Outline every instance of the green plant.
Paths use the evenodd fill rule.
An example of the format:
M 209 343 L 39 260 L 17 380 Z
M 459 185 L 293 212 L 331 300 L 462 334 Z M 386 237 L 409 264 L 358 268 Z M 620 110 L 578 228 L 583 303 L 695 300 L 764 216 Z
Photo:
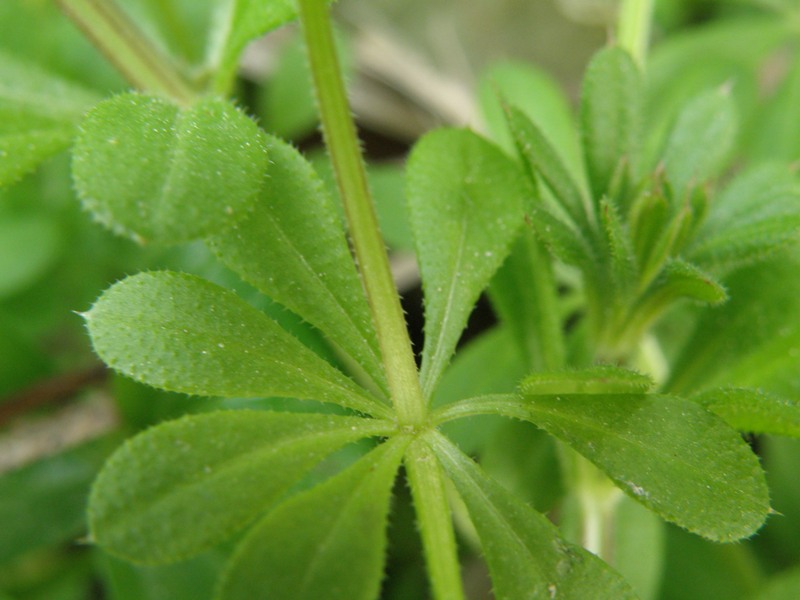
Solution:
M 417 142 L 405 167 L 408 214 L 425 296 L 425 341 L 418 370 L 377 220 L 337 61 L 326 1 L 299 0 L 298 5 L 326 143 L 345 216 L 311 165 L 291 144 L 267 133 L 226 97 L 231 91 L 239 55 L 247 41 L 296 17 L 293 2 L 233 1 L 202 70 L 182 70 L 147 42 L 112 4 L 81 0 L 59 2 L 140 91 L 105 99 L 6 61 L 16 95 L 5 102 L 20 131 L 4 131 L 2 180 L 15 179 L 57 150 L 71 145 L 73 181 L 85 208 L 106 226 L 140 242 L 174 243 L 203 239 L 219 260 L 246 282 L 311 325 L 297 335 L 323 335 L 325 345 L 309 345 L 236 293 L 194 275 L 154 269 L 114 283 L 83 316 L 95 350 L 107 365 L 132 379 L 170 392 L 232 398 L 290 398 L 289 411 L 240 409 L 203 412 L 158 425 L 132 438 L 112 455 L 94 483 L 89 506 L 90 539 L 110 554 L 147 566 L 185 560 L 234 538 L 235 544 L 217 585 L 218 598 L 376 598 L 381 588 L 393 486 L 401 465 L 410 488 L 433 598 L 464 598 L 455 528 L 482 548 L 497 598 L 630 598 L 652 594 L 657 576 L 644 573 L 644 560 L 625 562 L 624 511 L 660 535 L 649 513 L 636 513 L 634 500 L 664 519 L 711 540 L 727 543 L 754 535 L 772 511 L 764 471 L 738 431 L 799 436 L 800 409 L 794 399 L 800 320 L 791 280 L 798 261 L 793 243 L 800 227 L 800 186 L 786 164 L 757 164 L 725 178 L 737 141 L 737 107 L 727 86 L 705 90 L 646 133 L 644 75 L 651 2 L 623 2 L 619 41 L 594 55 L 582 83 L 579 139 L 561 97 L 541 82 L 533 84 L 548 101 L 519 103 L 498 72 L 483 98 L 488 122 L 507 151 L 468 129 L 436 129 Z M 548 501 L 512 493 L 471 458 L 469 444 L 484 438 L 500 416 L 534 424 L 559 442 L 526 428 L 525 440 L 554 450 L 565 479 L 560 531 L 534 506 Z M 486 288 L 502 324 L 449 365 L 473 307 Z M 660 328 L 694 319 L 698 325 L 675 342 Z M 42 93 L 59 97 L 57 112 L 29 101 Z M 462 373 L 481 367 L 491 370 L 483 384 Z M 687 309 L 684 300 L 722 308 Z M 536 480 L 544 495 L 553 478 Z

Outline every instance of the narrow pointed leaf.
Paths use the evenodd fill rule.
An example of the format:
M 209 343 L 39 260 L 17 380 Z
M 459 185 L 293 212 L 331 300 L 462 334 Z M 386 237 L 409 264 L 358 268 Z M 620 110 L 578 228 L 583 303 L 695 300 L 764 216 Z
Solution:
M 638 394 L 559 395 L 555 396 L 524 394 L 518 411 L 506 410 L 509 415 L 529 420 L 571 446 L 605 472 L 626 493 L 663 517 L 695 533 L 716 541 L 731 541 L 752 535 L 762 525 L 770 510 L 768 491 L 758 459 L 739 435 L 718 417 L 705 411 L 694 402 L 666 395 Z
M 525 203 L 531 196 L 530 186 L 519 168 L 497 148 L 467 130 L 437 130 L 423 137 L 414 149 L 408 163 L 407 192 L 410 220 L 416 243 L 425 297 L 425 345 L 423 351 L 421 377 L 424 394 L 429 397 L 448 362 L 475 303 L 491 277 L 506 257 L 523 221 Z
M 163 564 L 191 556 L 221 541 L 246 525 L 272 504 L 317 463 L 342 446 L 381 431 L 378 422 L 354 417 L 250 411 L 226 411 L 187 417 L 157 426 L 131 439 L 110 458 L 95 482 L 90 499 L 89 518 L 92 538 L 107 551 L 135 562 L 147 564 Z
M 361 411 L 386 415 L 389 408 L 375 401 L 345 376 L 320 358 L 268 317 L 231 292 L 194 276 L 169 272 L 154 272 L 131 276 L 108 289 L 86 315 L 87 325 L 96 351 L 108 365 L 138 381 L 166 390 L 201 395 L 236 397 L 284 396 L 330 402 Z
M 630 235 L 625 228 L 615 205 L 609 202 L 607 198 L 603 198 L 600 202 L 599 210 L 601 223 L 603 227 L 610 263 L 612 278 L 620 295 L 624 295 L 633 288 L 637 269 L 636 260 Z
M 124 94 L 102 102 L 87 114 L 73 150 L 73 175 L 78 193 L 84 205 L 100 222 L 113 229 L 142 241 L 151 240 L 174 243 L 203 237 L 243 218 L 255 202 L 263 181 L 267 160 L 264 135 L 254 122 L 227 101 L 211 97 L 200 99 L 190 107 L 179 107 L 160 98 L 136 94 Z
M 401 438 L 396 438 L 381 445 L 346 470 L 317 487 L 292 497 L 257 524 L 236 551 L 223 578 L 219 594 L 220 600 L 372 600 L 378 595 L 383 570 L 387 538 L 386 533 L 391 488 L 408 441 Z
M 637 162 L 640 143 L 642 88 L 642 77 L 634 61 L 626 51 L 615 46 L 603 49 L 595 55 L 588 66 L 583 82 L 580 111 L 585 160 L 593 194 L 596 200 L 609 190 L 612 179 L 623 159 L 634 168 Z
M 584 234 L 590 234 L 586 210 L 588 201 L 572 175 L 540 129 L 520 110 L 511 106 L 506 113 L 510 129 L 518 151 L 535 177 L 541 177 L 570 216 L 574 224 L 583 230 Z
M 267 136 L 270 161 L 267 181 L 252 212 L 241 222 L 211 238 L 210 243 L 217 255 L 233 270 L 268 296 L 287 307 L 326 334 L 328 338 L 346 352 L 356 364 L 361 365 L 380 389 L 386 388 L 378 346 L 365 296 L 347 243 L 339 214 L 323 184 L 307 161 L 291 146 L 272 136 Z
M 717 268 L 722 267 L 741 266 L 762 258 L 800 237 L 800 187 L 795 176 L 783 165 L 769 164 L 751 169 L 739 175 L 717 198 L 711 205 L 707 218 L 697 233 L 697 240 L 689 250 L 688 256 L 693 262 Z
M 678 298 L 687 298 L 710 304 L 718 304 L 726 301 L 728 297 L 724 287 L 712 277 L 691 264 L 679 259 L 673 259 L 666 264 L 662 273 L 661 279 L 655 282 L 653 287 L 645 297 L 645 302 L 664 305 Z
M 698 315 L 697 326 L 674 363 L 670 379 L 664 387 L 670 391 L 697 391 L 714 386 L 759 387 L 769 391 L 794 395 L 800 387 L 800 280 L 798 276 L 800 261 L 797 257 L 779 255 L 771 260 L 739 270 L 726 280 L 730 299 L 725 305 L 705 309 Z
M 635 394 L 645 392 L 651 389 L 654 384 L 651 378 L 637 372 L 609 365 L 603 365 L 581 370 L 567 370 L 545 373 L 537 373 L 527 376 L 519 386 L 523 394 L 531 395 L 572 394 L 622 394 L 626 393 Z
M 13 182 L 32 170 L 45 159 L 68 146 L 77 130 L 76 125 L 85 111 L 100 99 L 91 92 L 26 63 L 0 52 L 0 185 L 5 185 Z
M 511 253 L 492 281 L 489 290 L 492 303 L 506 327 L 514 336 L 529 369 L 557 368 L 563 364 L 565 350 L 555 282 L 550 259 L 529 230 L 524 229 L 514 246 Z
M 590 598 L 601 600 L 634 599 L 635 595 L 627 583 L 614 571 L 594 555 L 561 539 L 555 526 L 542 515 L 489 478 L 477 465 L 443 436 L 431 436 L 432 445 L 445 471 L 452 481 L 466 505 L 481 542 L 491 575 L 494 595 L 498 600 L 548 600 L 555 598 L 579 600 Z
M 699 184 L 716 175 L 723 168 L 733 149 L 738 128 L 735 104 L 727 88 L 721 88 L 700 95 L 687 104 L 678 116 L 667 141 L 663 154 L 663 160 L 668 180 L 679 195 L 692 183 Z
M 743 388 L 712 388 L 691 398 L 708 410 L 720 416 L 732 427 L 740 431 L 796 437 L 800 437 L 800 402 L 788 397 L 783 397 L 757 389 Z
M 589 240 L 575 227 L 556 216 L 548 209 L 538 205 L 532 212 L 529 220 L 537 236 L 550 251 L 553 255 L 568 264 L 580 267 L 586 274 L 592 274 L 595 270 L 595 255 Z

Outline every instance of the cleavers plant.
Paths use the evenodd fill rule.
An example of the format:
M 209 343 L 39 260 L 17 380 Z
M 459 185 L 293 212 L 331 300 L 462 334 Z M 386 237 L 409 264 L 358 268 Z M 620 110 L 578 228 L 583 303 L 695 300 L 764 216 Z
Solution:
M 2 179 L 17 178 L 58 149 L 71 145 L 73 183 L 86 209 L 107 227 L 141 242 L 174 243 L 203 239 L 219 260 L 246 282 L 320 331 L 331 349 L 324 357 L 237 294 L 196 276 L 166 270 L 135 274 L 111 286 L 83 316 L 96 352 L 111 368 L 133 379 L 170 392 L 233 398 L 285 397 L 309 402 L 306 412 L 246 409 L 208 412 L 160 424 L 132 438 L 113 454 L 94 484 L 89 505 L 90 539 L 107 552 L 139 564 L 158 565 L 188 558 L 233 538 L 235 546 L 216 590 L 219 599 L 369 599 L 380 595 L 393 486 L 402 465 L 412 496 L 433 598 L 464 599 L 456 530 L 479 541 L 497 599 L 632 599 L 642 592 L 614 569 L 613 528 L 625 495 L 664 519 L 711 540 L 729 543 L 755 534 L 772 510 L 763 470 L 739 431 L 800 436 L 800 407 L 795 400 L 759 388 L 797 368 L 799 312 L 773 314 L 771 293 L 798 265 L 790 245 L 800 228 L 800 186 L 786 165 L 747 167 L 729 180 L 722 179 L 734 146 L 738 118 L 729 87 L 711 89 L 685 103 L 661 141 L 648 138 L 643 104 L 650 1 L 632 0 L 622 4 L 618 41 L 594 55 L 583 80 L 578 132 L 541 104 L 520 106 L 498 81 L 486 97 L 487 119 L 499 146 L 469 129 L 436 129 L 414 146 L 406 170 L 407 209 L 424 291 L 425 341 L 418 369 L 378 223 L 337 60 L 327 1 L 237 0 L 230 2 L 201 73 L 187 73 L 156 48 L 109 1 L 59 0 L 62 6 L 138 90 L 102 100 L 44 74 L 20 79 L 18 99 L 29 129 L 2 137 Z M 248 41 L 300 15 L 324 136 L 337 182 L 341 208 L 306 158 L 289 143 L 267 133 L 229 99 L 240 53 Z M 574 527 L 560 530 L 546 516 L 493 479 L 450 434 L 459 421 L 494 416 L 530 422 L 556 439 Z M 449 366 L 471 311 L 486 289 L 507 335 L 485 338 L 485 356 L 511 345 L 521 380 L 513 391 L 491 384 L 451 398 L 441 390 L 458 365 Z M 723 307 L 701 317 L 682 354 L 666 356 L 655 328 L 689 301 Z M 368 448 L 345 469 L 324 478 L 318 473 L 327 458 L 362 439 Z M 45 93 L 61 95 L 58 113 L 46 112 L 29 100 Z

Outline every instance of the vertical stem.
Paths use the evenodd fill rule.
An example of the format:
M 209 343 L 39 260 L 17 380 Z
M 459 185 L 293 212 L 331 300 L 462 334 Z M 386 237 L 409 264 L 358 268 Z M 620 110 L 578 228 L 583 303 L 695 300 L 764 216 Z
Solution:
M 190 104 L 196 94 L 182 74 L 175 68 L 170 59 L 160 53 L 126 14 L 120 10 L 113 0 L 57 0 L 61 9 L 84 33 L 92 42 L 114 65 L 133 86 L 141 90 L 164 95 L 181 104 Z
M 651 23 L 654 4 L 654 0 L 623 0 L 618 17 L 618 37 L 620 45 L 629 52 L 640 67 L 644 67 L 650 35 Z
M 299 5 L 305 40 L 308 52 L 326 145 L 330 154 L 342 199 L 356 258 L 370 307 L 380 346 L 390 392 L 400 423 L 407 425 L 419 425 L 424 421 L 427 411 L 419 385 L 419 379 L 399 298 L 391 273 L 384 240 L 381 236 L 367 183 L 364 165 L 337 58 L 326 0 L 300 0 Z
M 450 508 L 446 495 L 444 475 L 438 460 L 429 446 L 423 439 L 417 438 L 406 451 L 405 466 L 412 495 L 422 538 L 425 557 L 434 598 L 438 600 L 463 600 L 464 596 Z

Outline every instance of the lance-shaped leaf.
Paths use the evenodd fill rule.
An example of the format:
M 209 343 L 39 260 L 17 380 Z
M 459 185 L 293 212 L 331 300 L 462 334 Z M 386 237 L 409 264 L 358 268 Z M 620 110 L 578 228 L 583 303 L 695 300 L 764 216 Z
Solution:
M 267 159 L 264 135 L 254 122 L 227 101 L 211 97 L 200 99 L 190 107 L 179 107 L 160 98 L 135 94 L 123 94 L 100 103 L 86 115 L 73 151 L 73 175 L 77 190 L 85 206 L 97 219 L 110 228 L 138 239 L 175 243 L 203 237 L 243 218 L 254 203 L 263 182 Z
M 704 309 L 698 316 L 697 325 L 674 364 L 671 376 L 665 387 L 669 391 L 679 392 L 688 390 L 697 391 L 714 386 L 759 387 L 779 393 L 786 392 L 794 395 L 800 384 L 800 280 L 798 276 L 800 259 L 787 255 L 777 255 L 774 259 L 739 270 L 726 280 L 730 300 L 720 307 Z
M 637 162 L 640 143 L 642 88 L 642 77 L 634 61 L 626 51 L 619 47 L 615 46 L 603 49 L 595 55 L 589 64 L 583 82 L 580 111 L 584 156 L 593 194 L 596 200 L 608 191 L 614 175 L 623 159 L 634 168 Z
M 385 389 L 385 381 L 368 306 L 346 239 L 339 214 L 323 184 L 307 161 L 292 146 L 268 135 L 270 163 L 267 181 L 251 214 L 243 221 L 211 238 L 211 246 L 220 258 L 243 278 L 271 298 L 289 308 L 325 333 L 329 339 L 344 350 L 356 364 L 361 365 L 380 389 Z
M 492 281 L 489 290 L 492 303 L 506 327 L 514 335 L 523 358 L 529 369 L 557 368 L 563 364 L 565 354 L 561 320 L 558 307 L 557 288 L 552 271 L 551 261 L 531 232 L 525 229 L 516 242 L 511 253 Z
M 600 468 L 626 493 L 666 519 L 702 536 L 718 541 L 732 541 L 751 535 L 762 525 L 770 510 L 767 486 L 758 459 L 738 434 L 720 419 L 691 401 L 671 396 L 648 394 L 619 394 L 543 395 L 527 393 L 527 384 L 521 386 L 523 400 L 517 409 L 510 409 L 506 403 L 502 408 L 507 415 L 529 420 L 569 445 Z
M 368 413 L 386 415 L 389 408 L 367 395 L 365 391 L 302 344 L 268 317 L 231 292 L 194 276 L 169 272 L 135 274 L 106 290 L 85 317 L 95 350 L 108 365 L 138 381 L 166 390 L 201 395 L 236 397 L 284 396 L 330 402 Z
M 525 201 L 531 197 L 532 190 L 521 170 L 497 148 L 469 131 L 441 129 L 428 134 L 419 141 L 409 158 L 407 174 L 407 195 L 411 225 L 415 238 L 425 297 L 425 345 L 423 351 L 421 378 L 424 394 L 429 398 L 448 362 L 475 303 L 491 277 L 506 257 L 522 223 Z
M 692 183 L 698 184 L 716 175 L 725 164 L 734 146 L 738 125 L 735 105 L 726 86 L 700 95 L 688 103 L 678 116 L 667 141 L 663 154 L 663 161 L 668 179 L 680 198 L 684 189 Z
M 534 177 L 541 177 L 570 217 L 574 225 L 580 228 L 586 236 L 590 234 L 587 212 L 588 201 L 572 175 L 540 129 L 520 110 L 511 106 L 506 112 L 508 124 L 518 151 L 529 168 Z
M 461 451 L 441 435 L 434 435 L 430 440 L 440 462 L 464 501 L 477 531 L 491 573 L 494 596 L 499 600 L 548 600 L 554 598 L 581 600 L 587 598 L 602 600 L 632 599 L 636 597 L 627 583 L 600 559 L 588 552 L 561 539 L 555 526 L 542 515 L 489 478 L 480 468 Z
M 524 379 L 522 386 L 525 393 L 531 395 L 574 394 L 608 394 L 641 393 L 648 391 L 654 386 L 651 378 L 638 372 L 609 365 L 600 365 L 580 370 L 567 370 L 532 374 Z
M 633 288 L 637 269 L 636 258 L 631 237 L 624 225 L 615 204 L 611 203 L 606 197 L 600 200 L 599 209 L 600 219 L 604 235 L 612 280 L 617 291 L 617 295 L 622 301 Z
M 386 423 L 357 417 L 253 411 L 225 411 L 186 417 L 154 427 L 130 440 L 110 458 L 95 482 L 89 503 L 89 520 L 92 539 L 109 552 L 138 563 L 157 564 L 176 561 L 198 553 L 221 541 L 246 525 L 270 506 L 308 471 L 336 449 L 361 438 L 386 432 Z
M 76 131 L 76 123 L 87 109 L 99 99 L 91 92 L 0 52 L 0 185 L 12 183 L 33 169 L 46 158 L 68 146 Z
M 711 205 L 707 218 L 697 233 L 696 241 L 689 250 L 688 256 L 694 262 L 715 267 L 740 266 L 761 258 L 797 239 L 800 232 L 800 187 L 795 176 L 784 165 L 768 164 L 756 167 L 741 174 L 723 191 Z
M 346 470 L 322 484 L 293 497 L 266 516 L 247 536 L 234 554 L 222 581 L 219 598 L 226 600 L 372 600 L 377 596 L 383 573 L 387 522 L 391 489 L 408 440 L 395 438 L 377 447 Z
M 691 398 L 708 410 L 720 416 L 731 426 L 741 431 L 800 437 L 800 402 L 790 398 L 786 398 L 757 389 L 743 388 L 712 388 Z

